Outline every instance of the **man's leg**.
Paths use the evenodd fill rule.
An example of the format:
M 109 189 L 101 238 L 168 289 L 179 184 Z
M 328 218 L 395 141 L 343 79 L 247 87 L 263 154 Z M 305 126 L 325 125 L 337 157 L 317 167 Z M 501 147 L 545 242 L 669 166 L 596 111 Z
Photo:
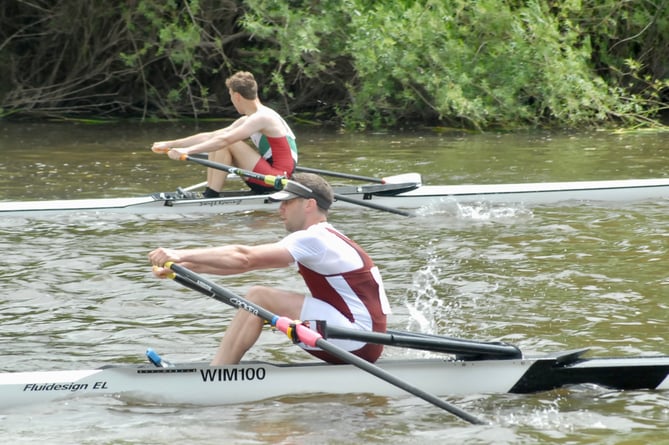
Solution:
M 217 192 L 221 191 L 227 177 L 228 173 L 224 171 L 212 168 L 207 168 L 207 187 Z M 208 154 L 208 159 L 213 162 L 228 165 L 230 164 L 232 158 L 228 149 L 224 148 Z
M 209 152 L 209 160 L 222 164 L 236 167 L 247 170 L 252 170 L 260 158 L 259 153 L 252 147 L 243 141 L 239 141 L 214 152 Z M 221 192 L 228 174 L 227 172 L 213 168 L 209 168 L 207 172 L 207 186 L 214 191 Z
M 263 320 L 247 311 L 240 309 L 231 322 L 226 331 L 211 365 L 235 364 L 239 362 L 248 349 L 255 344 L 262 330 L 264 324 Z M 280 316 L 285 316 L 292 319 L 299 319 L 305 296 L 295 292 L 286 291 L 260 286 L 253 286 L 245 296 L 248 300 Z

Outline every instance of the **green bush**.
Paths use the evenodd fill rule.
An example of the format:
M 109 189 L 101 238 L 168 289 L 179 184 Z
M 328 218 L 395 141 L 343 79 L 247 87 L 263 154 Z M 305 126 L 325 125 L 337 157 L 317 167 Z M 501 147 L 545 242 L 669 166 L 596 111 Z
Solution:
M 565 2 L 550 9 L 545 1 L 510 2 L 498 0 L 371 2 L 360 0 L 309 2 L 290 2 L 294 7 L 270 7 L 274 1 L 255 0 L 247 2 L 253 13 L 245 15 L 244 26 L 253 34 L 275 42 L 278 52 L 274 80 L 281 91 L 286 91 L 286 72 L 309 77 L 319 76 L 339 65 L 337 59 L 348 58 L 351 69 L 344 83 L 349 101 L 338 107 L 340 118 L 351 128 L 396 126 L 400 121 L 411 120 L 477 128 L 539 126 L 547 125 L 568 127 L 602 125 L 613 121 L 629 125 L 649 121 L 663 107 L 658 97 L 668 82 L 646 80 L 641 95 L 601 75 L 594 67 L 593 60 L 598 58 L 592 47 L 591 40 L 609 39 L 612 29 L 606 28 L 606 35 L 598 35 L 597 18 L 586 16 L 592 11 L 575 1 Z M 637 11 L 635 26 L 647 25 L 652 18 Z M 615 9 L 616 3 L 608 2 L 595 10 L 601 14 Z M 603 63 L 620 64 L 620 59 L 600 57 Z M 632 68 L 631 59 L 624 62 Z
M 220 116 L 233 114 L 223 79 L 236 70 L 251 70 L 259 80 L 262 99 L 284 113 L 337 123 L 353 129 L 424 125 L 450 126 L 474 129 L 540 127 L 571 127 L 656 125 L 667 104 L 669 61 L 669 3 L 657 0 L 634 2 L 619 0 L 448 0 L 396 0 L 391 2 L 363 0 L 134 0 L 116 8 L 114 4 L 77 0 L 37 3 L 7 0 L 0 9 L 0 72 L 6 80 L 0 89 L 0 110 L 6 116 L 102 115 L 166 118 Z

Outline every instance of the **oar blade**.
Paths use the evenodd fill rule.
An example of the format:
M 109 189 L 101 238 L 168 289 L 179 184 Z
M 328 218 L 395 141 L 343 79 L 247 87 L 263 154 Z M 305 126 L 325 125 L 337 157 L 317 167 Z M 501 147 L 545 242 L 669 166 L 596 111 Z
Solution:
M 396 184 L 409 183 L 416 184 L 417 187 L 420 187 L 422 184 L 422 176 L 418 173 L 406 173 L 402 174 L 385 177 L 382 179 L 384 184 Z

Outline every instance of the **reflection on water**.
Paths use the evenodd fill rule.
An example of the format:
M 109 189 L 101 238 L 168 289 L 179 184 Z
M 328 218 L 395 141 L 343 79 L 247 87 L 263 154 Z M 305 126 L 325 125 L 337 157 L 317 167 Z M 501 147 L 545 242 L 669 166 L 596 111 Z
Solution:
M 367 209 L 334 211 L 330 220 L 366 248 L 382 270 L 394 311 L 390 327 L 478 339 L 510 341 L 528 352 L 591 347 L 592 356 L 666 354 L 669 220 L 669 201 L 657 202 L 539 206 L 442 203 L 411 219 Z M 76 369 L 120 362 L 142 362 L 144 350 L 150 346 L 174 361 L 209 360 L 234 311 L 218 302 L 151 275 L 145 255 L 158 245 L 179 247 L 235 243 L 273 242 L 285 234 L 280 222 L 272 212 L 223 215 L 132 215 L 86 214 L 0 219 L 0 248 L 3 252 L 0 300 L 0 340 L 3 370 Z M 667 394 L 641 391 L 618 393 L 599 388 L 579 387 L 532 395 L 478 395 L 447 399 L 493 424 L 473 428 L 412 397 L 388 400 L 359 394 L 343 397 L 319 396 L 217 408 L 158 406 L 114 398 L 77 400 L 0 414 L 0 434 L 16 443 L 71 443 L 72 429 L 87 443 L 211 443 L 211 437 L 225 437 L 227 443 L 488 443 L 587 443 L 620 440 L 651 442 L 662 440 L 669 414 Z M 661 137 L 591 134 L 579 136 L 531 135 L 436 136 L 432 135 L 336 135 L 313 132 L 301 136 L 302 164 L 372 176 L 418 170 L 427 183 L 492 183 L 663 176 L 669 165 Z M 92 128 L 33 125 L 26 127 L 0 126 L 0 149 L 7 160 L 0 165 L 1 199 L 35 199 L 138 195 L 202 181 L 204 171 L 196 165 L 173 162 L 148 152 L 151 141 L 191 131 L 180 127 Z M 216 279 L 241 295 L 255 283 L 288 288 L 304 287 L 297 273 L 275 270 Z M 310 359 L 281 334 L 266 332 L 247 358 L 274 361 L 300 361 Z M 416 357 L 423 353 L 387 348 L 386 357 Z M 63 434 L 62 422 L 69 424 L 68 435 Z M 26 427 L 26 418 L 41 419 Z

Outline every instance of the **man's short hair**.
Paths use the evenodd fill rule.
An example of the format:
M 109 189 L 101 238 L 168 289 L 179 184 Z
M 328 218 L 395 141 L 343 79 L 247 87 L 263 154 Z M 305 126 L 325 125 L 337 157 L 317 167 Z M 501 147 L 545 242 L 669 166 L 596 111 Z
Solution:
M 257 83 L 252 73 L 244 71 L 239 71 L 226 79 L 226 86 L 231 90 L 238 93 L 247 100 L 255 100 L 258 96 L 257 88 Z

